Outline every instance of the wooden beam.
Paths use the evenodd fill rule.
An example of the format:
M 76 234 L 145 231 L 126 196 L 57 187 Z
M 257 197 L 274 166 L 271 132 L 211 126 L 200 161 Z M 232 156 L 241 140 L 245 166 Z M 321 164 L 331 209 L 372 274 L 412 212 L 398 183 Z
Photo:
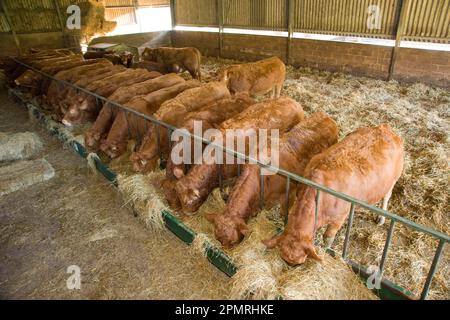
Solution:
M 223 5 L 223 1 L 221 0 L 217 0 L 217 14 L 218 18 L 219 36 L 219 57 L 222 57 L 223 53 L 223 24 L 224 16 Z
M 397 12 L 398 14 L 396 21 L 396 33 L 395 46 L 392 52 L 390 66 L 389 71 L 388 80 L 392 80 L 394 73 L 396 60 L 400 49 L 401 39 L 404 33 L 404 27 L 406 19 L 407 14 L 410 12 L 411 2 L 410 0 L 399 0 Z
M 4 1 L 0 1 L 1 6 L 3 11 L 5 15 L 6 21 L 8 24 L 12 34 L 19 53 L 20 54 L 22 54 L 22 50 L 19 38 L 18 37 L 14 27 L 10 18 L 8 10 L 6 5 Z

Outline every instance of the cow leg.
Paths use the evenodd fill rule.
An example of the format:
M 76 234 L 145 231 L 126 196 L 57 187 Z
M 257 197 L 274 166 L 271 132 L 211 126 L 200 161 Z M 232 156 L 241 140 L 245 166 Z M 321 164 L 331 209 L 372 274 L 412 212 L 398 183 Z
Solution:
M 281 96 L 282 86 L 282 84 L 280 84 L 276 86 L 275 89 L 275 97 L 278 98 Z
M 275 99 L 276 95 L 276 87 L 274 87 L 271 92 L 270 97 L 270 99 Z
M 336 234 L 340 229 L 343 223 L 338 224 L 336 223 L 330 223 L 325 232 L 323 236 L 323 239 L 324 245 L 326 249 L 330 248 L 333 243 L 335 239 Z
M 392 187 L 388 193 L 387 193 L 383 199 L 382 208 L 383 210 L 387 211 L 388 203 L 392 195 L 393 187 Z M 378 216 L 376 221 L 377 225 L 381 226 L 382 225 L 385 223 L 385 217 L 383 216 Z

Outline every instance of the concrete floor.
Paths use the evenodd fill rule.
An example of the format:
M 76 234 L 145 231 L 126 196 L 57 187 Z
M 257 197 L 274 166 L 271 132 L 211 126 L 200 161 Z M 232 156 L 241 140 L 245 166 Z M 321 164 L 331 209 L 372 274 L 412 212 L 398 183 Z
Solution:
M 190 254 L 187 246 L 167 230 L 158 236 L 154 235 L 137 220 L 129 209 L 125 207 L 119 194 L 106 180 L 89 172 L 83 159 L 70 150 L 65 150 L 57 139 L 52 137 L 37 124 L 30 122 L 26 111 L 10 100 L 5 91 L 0 91 L 0 131 L 15 132 L 36 131 L 44 142 L 45 147 L 40 157 L 45 157 L 55 169 L 57 175 L 49 181 L 0 197 L 0 299 L 216 299 L 228 297 L 230 279 L 198 256 Z M 81 290 L 68 290 L 66 282 L 71 275 L 67 273 L 67 268 L 72 265 L 79 266 L 81 271 Z

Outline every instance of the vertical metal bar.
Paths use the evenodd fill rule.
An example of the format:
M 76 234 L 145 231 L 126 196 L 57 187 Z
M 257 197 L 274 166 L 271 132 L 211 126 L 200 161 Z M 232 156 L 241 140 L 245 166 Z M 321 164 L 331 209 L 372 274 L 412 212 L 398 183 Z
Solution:
M 139 123 L 140 119 L 137 115 L 133 114 L 134 120 L 135 118 L 135 123 L 136 143 L 137 145 L 141 145 L 141 141 L 140 136 L 141 138 L 141 133 L 139 127 Z
M 218 165 L 218 171 L 219 187 L 222 192 L 223 186 L 223 174 L 222 170 L 223 168 L 222 164 L 218 164 L 217 167 Z
M 174 0 L 170 0 L 171 17 L 172 29 L 173 31 L 176 25 L 176 1 Z
M 128 133 L 128 138 L 132 137 L 131 136 L 131 132 L 130 127 L 131 119 L 129 122 L 128 120 L 128 115 L 129 115 L 128 111 L 124 110 L 124 111 L 126 122 Z
M 262 173 L 263 168 L 261 167 L 259 168 L 260 184 L 260 198 L 259 205 L 261 210 L 263 209 L 264 205 L 264 175 Z
M 219 57 L 221 57 L 223 53 L 223 22 L 224 18 L 223 1 L 221 0 L 216 0 L 217 16 L 218 20 L 219 34 Z
M 429 271 L 424 287 L 422 291 L 420 299 L 424 301 L 427 297 L 431 284 L 433 278 L 440 260 L 441 254 L 442 256 L 443 249 L 445 242 L 443 239 L 440 239 L 436 252 L 433 259 L 432 264 Z
M 294 0 L 286 0 L 287 2 L 287 14 L 287 24 L 288 36 L 287 40 L 286 57 L 286 63 L 290 65 L 291 57 L 291 53 L 292 47 L 291 45 L 293 32 L 294 18 L 295 13 L 294 10 Z
M 241 166 L 238 162 L 237 164 L 237 176 L 239 177 L 241 174 Z M 238 160 L 236 157 L 236 162 Z
M 289 202 L 290 184 L 290 177 L 287 177 L 286 183 L 285 198 L 285 217 L 284 221 L 285 225 L 286 225 L 288 221 L 289 207 Z
M 314 233 L 317 230 L 318 214 L 320 208 L 319 207 L 320 203 L 321 191 L 319 190 L 317 190 L 315 200 L 315 208 L 314 225 Z
M 156 126 L 157 142 L 157 147 L 160 160 L 160 164 L 162 164 L 162 157 L 161 142 L 160 137 L 161 139 L 160 129 L 160 125 L 156 124 L 152 124 Z
M 347 258 L 348 248 L 350 235 L 353 222 L 354 215 L 355 209 L 355 205 L 353 202 L 351 205 L 346 232 L 343 248 L 343 251 L 342 256 L 344 260 Z
M 382 277 L 384 270 L 386 260 L 389 248 L 392 241 L 393 231 L 394 233 L 395 222 L 396 221 L 392 220 L 391 221 L 384 247 L 380 264 L 379 273 L 380 277 Z

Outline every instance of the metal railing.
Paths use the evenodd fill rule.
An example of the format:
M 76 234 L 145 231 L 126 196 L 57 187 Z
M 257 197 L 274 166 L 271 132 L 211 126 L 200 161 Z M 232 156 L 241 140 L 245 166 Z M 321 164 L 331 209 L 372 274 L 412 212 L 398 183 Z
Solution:
M 313 188 L 317 190 L 315 213 L 315 219 L 317 219 L 318 211 L 318 203 L 322 192 L 332 195 L 351 204 L 341 257 L 347 261 L 351 230 L 356 206 L 366 209 L 375 214 L 390 219 L 390 224 L 383 250 L 378 273 L 380 279 L 383 274 L 388 253 L 391 245 L 396 223 L 399 223 L 414 230 L 427 234 L 439 240 L 424 286 L 420 295 L 420 299 L 426 299 L 434 276 L 443 252 L 444 244 L 450 242 L 450 236 L 428 227 L 414 222 L 410 220 L 367 203 L 345 194 L 334 190 L 310 180 L 277 167 L 262 162 L 256 159 L 249 157 L 244 154 L 228 148 L 214 142 L 187 132 L 180 130 L 181 135 L 212 146 L 216 149 L 248 162 L 256 164 L 263 168 L 274 172 L 286 178 L 285 206 L 286 210 L 286 220 L 288 215 L 289 191 L 291 180 Z M 106 105 L 120 109 L 124 113 L 128 124 L 128 115 L 131 114 L 139 119 L 144 119 L 147 127 L 148 122 L 158 126 L 157 132 L 158 151 L 161 160 L 163 158 L 162 154 L 160 136 L 160 128 L 162 127 L 168 130 L 169 145 L 170 147 L 172 133 L 178 128 L 152 117 L 110 100 L 102 96 L 71 83 L 67 81 L 61 80 L 34 68 L 16 59 L 13 59 L 18 63 L 29 69 L 64 85 L 72 87 L 79 91 L 92 96 L 96 98 L 97 104 L 101 101 Z M 260 207 L 264 207 L 264 177 L 260 171 Z M 223 177 L 219 174 L 220 184 Z M 240 172 L 240 168 L 238 163 L 238 172 Z

